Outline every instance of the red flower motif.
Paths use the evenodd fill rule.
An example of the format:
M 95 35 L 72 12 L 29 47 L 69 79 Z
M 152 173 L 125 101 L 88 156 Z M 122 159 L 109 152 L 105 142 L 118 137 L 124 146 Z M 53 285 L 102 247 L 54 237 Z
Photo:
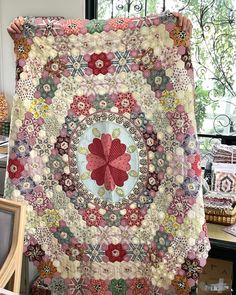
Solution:
M 127 211 L 123 219 L 124 222 L 130 226 L 141 226 L 141 223 L 144 218 L 144 216 L 140 209 L 139 208 L 135 208 L 133 209 L 129 208 L 125 211 Z
M 114 262 L 118 261 L 121 262 L 126 254 L 126 250 L 123 248 L 122 244 L 118 243 L 120 244 L 110 244 L 109 243 L 108 248 L 105 252 L 106 255 L 109 259 L 109 261 Z
M 64 72 L 66 68 L 65 61 L 64 63 L 63 58 L 56 57 L 56 58 L 49 60 L 45 66 L 45 71 L 48 71 L 46 72 L 54 77 L 56 77 L 60 78 L 63 72 Z
M 39 261 L 39 263 L 42 259 L 42 258 L 45 254 L 46 253 L 42 250 L 41 245 L 37 244 L 33 245 L 29 245 L 27 248 L 27 251 L 23 254 L 28 257 L 30 261 Z
M 86 209 L 83 215 L 83 218 L 86 222 L 88 226 L 93 226 L 97 227 L 102 224 L 100 223 L 103 221 L 103 217 L 102 216 L 98 211 L 98 209 L 94 208 L 96 209 L 92 209 L 88 208 L 90 209 Z
M 147 279 L 143 278 L 138 278 L 140 279 L 134 279 L 130 280 L 130 288 L 128 289 L 132 290 L 132 294 L 134 295 L 138 295 L 149 294 L 150 288 L 150 287 L 148 283 Z
M 196 154 L 194 163 L 192 163 L 192 169 L 196 172 L 194 173 L 198 176 L 200 176 L 202 172 L 200 164 L 200 154 L 198 154 L 200 153 Z
M 18 159 L 11 159 L 9 160 L 8 169 L 9 177 L 12 178 L 16 178 L 16 179 L 20 178 L 21 175 L 24 170 L 24 167 L 23 166 Z
M 133 97 L 132 93 L 128 93 L 130 92 L 126 93 L 119 93 L 118 95 L 117 102 L 116 100 L 115 104 L 118 108 L 119 109 L 119 113 L 123 113 L 122 114 L 126 112 L 131 113 L 134 109 L 136 105 L 136 102 L 134 98 Z
M 77 261 L 82 261 L 85 250 L 85 246 L 82 244 L 78 243 L 74 244 L 70 243 L 69 245 L 67 244 L 68 247 L 65 252 L 66 254 L 67 255 L 68 255 L 70 260 L 72 261 L 79 260 Z
M 72 105 L 71 103 L 71 108 L 73 111 L 77 116 L 84 115 L 89 115 L 89 109 L 91 108 L 91 104 L 86 96 L 74 96 L 73 101 Z
M 90 60 L 88 63 L 89 68 L 91 68 L 93 72 L 93 74 L 98 75 L 98 74 L 102 74 L 104 75 L 108 73 L 108 69 L 111 65 L 111 61 L 105 53 L 102 53 L 98 54 L 94 53 L 90 56 Z
M 87 156 L 88 163 L 86 167 L 89 171 L 92 171 L 91 178 L 96 181 L 97 185 L 104 185 L 107 190 L 113 191 L 115 188 L 115 186 L 123 186 L 125 181 L 129 178 L 127 172 L 130 168 L 129 162 L 132 157 L 127 153 L 125 153 L 126 149 L 126 145 L 121 143 L 119 139 L 117 138 L 113 140 L 110 134 L 102 134 L 101 139 L 97 138 L 94 138 L 92 143 L 88 146 L 90 152 Z
M 89 285 L 89 289 L 91 293 L 91 294 L 96 295 L 105 295 L 105 294 L 107 290 L 107 285 L 106 281 L 100 279 L 100 280 L 91 279 L 89 282 L 88 287 Z

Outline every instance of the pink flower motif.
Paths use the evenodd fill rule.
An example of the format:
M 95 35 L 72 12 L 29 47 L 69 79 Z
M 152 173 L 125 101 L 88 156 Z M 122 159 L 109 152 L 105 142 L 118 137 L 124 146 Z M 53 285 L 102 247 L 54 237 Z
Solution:
M 107 31 L 111 30 L 115 31 L 119 30 L 123 30 L 127 29 L 132 22 L 132 19 L 128 18 L 112 18 L 114 19 L 110 19 L 107 23 L 105 27 L 106 32 Z
M 126 213 L 123 219 L 122 218 L 122 222 L 130 226 L 141 226 L 141 224 L 144 218 L 144 213 L 138 208 L 133 208 L 135 209 L 129 208 L 127 210 L 126 208 Z
M 181 155 L 178 155 L 174 153 L 171 153 L 171 161 L 169 163 L 169 167 L 173 169 L 172 170 L 171 174 L 175 176 L 180 175 L 187 175 L 188 171 L 191 167 L 191 164 L 187 161 L 186 160 L 185 156 Z
M 184 111 L 184 107 L 182 105 L 178 105 L 175 112 L 167 112 L 167 114 L 166 115 L 169 120 L 174 132 L 176 135 L 176 139 L 181 142 L 183 141 L 185 135 L 189 133 L 192 134 L 193 132 L 193 128 L 190 120 L 187 113 Z
M 44 214 L 45 209 L 52 209 L 53 207 L 52 203 L 50 201 L 46 195 L 43 191 L 43 189 L 41 186 L 37 186 L 31 194 L 26 194 L 26 195 L 25 199 L 32 205 L 34 209 L 40 216 Z
M 110 134 L 102 134 L 101 138 L 94 138 L 92 143 L 88 146 L 90 152 L 87 156 L 88 163 L 86 167 L 89 171 L 92 171 L 91 178 L 96 181 L 97 185 L 104 185 L 107 190 L 113 191 L 117 185 L 121 187 L 125 184 L 124 183 L 128 178 L 127 170 L 130 170 L 130 166 L 129 162 L 132 157 L 126 152 L 126 145 L 121 143 L 119 138 L 113 139 Z
M 37 119 L 33 118 L 33 114 L 31 113 L 26 113 L 25 118 L 22 125 L 19 130 L 18 136 L 18 140 L 19 139 L 23 140 L 24 139 L 30 144 L 35 144 L 36 140 L 37 137 L 40 130 L 40 127 L 43 123 L 44 122 L 42 118 Z
M 97 208 L 91 209 L 89 208 L 85 210 L 83 214 L 83 218 L 86 222 L 88 226 L 93 226 L 97 227 L 101 225 L 102 225 L 103 219 L 102 215 L 100 214 L 98 209 Z
M 45 166 L 43 162 L 41 157 L 37 157 L 31 158 L 30 156 L 27 160 L 25 168 L 25 170 L 29 173 L 27 174 L 31 176 L 36 175 L 41 175 L 42 173 L 42 171 Z
M 35 22 L 37 25 L 36 35 L 41 37 L 42 36 L 48 36 L 52 35 L 54 36 L 58 35 L 62 35 L 63 32 L 61 22 L 60 23 L 61 18 L 59 17 L 39 17 L 41 18 L 36 18 Z
M 160 56 L 161 64 L 164 69 L 172 68 L 176 66 L 177 63 L 180 59 L 180 55 L 178 55 L 178 51 L 177 47 L 171 48 L 169 47 L 165 48 L 167 47 L 163 48 L 162 52 Z
M 189 197 L 184 195 L 184 191 L 181 189 L 177 189 L 176 193 L 172 201 L 169 206 L 168 211 L 169 214 L 175 216 L 178 223 L 182 223 L 187 213 L 192 206 L 193 205 L 192 202 L 193 199 Z
M 126 113 L 124 112 L 130 113 L 134 110 L 136 106 L 136 102 L 134 98 L 133 97 L 132 93 L 126 92 L 128 93 L 119 93 L 117 96 L 115 104 L 118 109 L 119 109 L 119 113 L 124 114 L 122 113 Z
M 87 96 L 74 96 L 73 101 L 72 105 L 71 103 L 71 108 L 73 111 L 77 116 L 84 115 L 84 116 L 89 115 L 89 109 L 91 108 L 91 104 L 88 99 Z
M 89 282 L 89 291 L 91 291 L 87 294 L 90 295 L 104 295 L 106 294 L 107 286 L 107 282 L 105 281 L 100 279 L 100 280 L 91 279 Z
M 70 290 L 68 294 L 73 295 L 86 295 L 87 293 L 88 288 L 90 288 L 89 285 L 88 278 L 80 277 L 82 278 L 75 278 L 71 279 L 70 283 L 68 285 L 69 290 Z
M 78 35 L 80 33 L 81 29 L 83 26 L 83 22 L 81 20 L 71 19 L 69 20 L 65 20 L 65 23 L 64 21 L 62 27 L 63 25 L 64 33 L 67 35 L 73 35 L 71 34 Z
M 150 282 L 145 278 L 134 278 L 136 279 L 131 279 L 129 285 L 129 291 L 131 291 L 131 293 L 129 294 L 138 295 L 149 294 L 150 290 Z

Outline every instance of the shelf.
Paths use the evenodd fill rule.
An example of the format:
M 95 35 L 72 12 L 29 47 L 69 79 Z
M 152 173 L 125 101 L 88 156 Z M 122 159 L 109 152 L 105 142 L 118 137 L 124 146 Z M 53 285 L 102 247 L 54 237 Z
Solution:
M 223 228 L 227 226 L 223 225 L 219 225 L 215 224 L 207 223 L 208 232 L 210 240 L 211 245 L 211 249 L 209 255 L 210 257 L 215 258 L 231 261 L 236 261 L 236 237 L 230 234 L 223 231 Z

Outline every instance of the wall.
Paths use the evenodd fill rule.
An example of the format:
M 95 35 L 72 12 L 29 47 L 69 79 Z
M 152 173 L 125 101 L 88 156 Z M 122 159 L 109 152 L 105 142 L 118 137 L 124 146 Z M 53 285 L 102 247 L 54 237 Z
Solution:
M 0 0 L 0 92 L 2 92 L 6 95 L 9 108 L 10 111 L 12 107 L 15 84 L 15 59 L 13 42 L 6 30 L 11 21 L 16 17 L 21 15 L 24 16 L 62 16 L 66 18 L 84 18 L 85 14 L 85 0 L 37 0 L 39 1 L 31 0 Z M 28 281 L 31 284 L 33 280 L 37 275 L 37 271 L 31 262 L 28 266 L 26 261 L 23 266 L 22 281 L 22 289 L 25 295 L 28 293 L 27 283 L 23 284 Z
M 24 16 L 30 15 L 31 16 L 63 16 L 66 18 L 84 18 L 85 13 L 85 7 L 84 0 L 41 0 L 37 1 L 33 0 L 0 0 L 0 92 L 4 92 L 6 94 L 9 108 L 10 111 L 12 107 L 15 83 L 15 61 L 13 47 L 13 42 L 6 30 L 11 21 L 16 17 L 21 15 Z

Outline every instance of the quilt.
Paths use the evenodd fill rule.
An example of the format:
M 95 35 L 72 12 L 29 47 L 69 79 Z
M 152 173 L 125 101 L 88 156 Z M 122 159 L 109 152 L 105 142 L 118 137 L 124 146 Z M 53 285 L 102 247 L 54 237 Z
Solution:
M 24 203 L 27 208 L 27 220 L 25 232 L 24 253 L 37 268 L 39 275 L 38 283 L 45 292 L 40 294 L 82 294 L 115 295 L 172 294 L 187 295 L 195 284 L 205 264 L 210 246 L 205 221 L 201 182 L 200 156 L 194 109 L 194 81 L 190 50 L 190 37 L 177 24 L 176 19 L 170 12 L 158 15 L 135 18 L 118 18 L 106 20 L 84 20 L 55 17 L 26 17 L 23 32 L 14 39 L 16 60 L 16 88 L 12 113 L 9 157 L 5 189 L 5 197 Z

